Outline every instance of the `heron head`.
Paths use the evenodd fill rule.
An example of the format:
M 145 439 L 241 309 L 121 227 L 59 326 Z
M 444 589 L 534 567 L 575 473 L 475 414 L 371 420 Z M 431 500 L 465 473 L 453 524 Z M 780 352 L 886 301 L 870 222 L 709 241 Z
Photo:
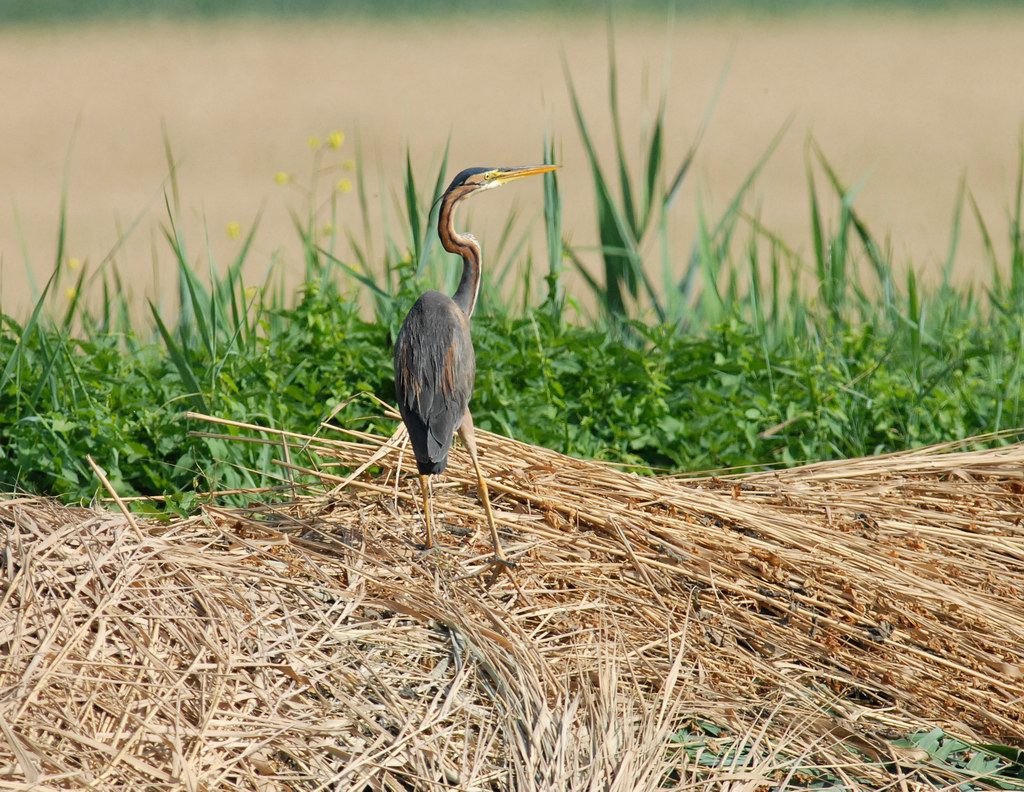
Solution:
M 445 196 L 450 195 L 457 198 L 463 198 L 476 192 L 498 187 L 515 180 L 529 176 L 546 173 L 554 170 L 559 166 L 553 165 L 543 165 L 539 166 L 501 167 L 478 167 L 466 169 L 457 174 L 445 192 Z

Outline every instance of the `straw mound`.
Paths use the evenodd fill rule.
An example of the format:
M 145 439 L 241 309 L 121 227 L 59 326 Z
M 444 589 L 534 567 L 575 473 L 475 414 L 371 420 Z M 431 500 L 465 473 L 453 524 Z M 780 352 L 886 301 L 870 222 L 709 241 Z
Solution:
M 31 499 L 1 500 L 0 695 L 0 781 L 54 787 L 228 789 L 467 789 L 654 788 L 663 783 L 755 789 L 765 784 L 813 779 L 806 767 L 818 766 L 849 787 L 877 788 L 898 773 L 916 780 L 948 778 L 887 741 L 934 725 L 967 739 L 1024 744 L 1024 444 L 975 454 L 938 449 L 727 479 L 685 480 L 641 477 L 482 433 L 478 440 L 507 551 L 521 564 L 513 577 L 480 572 L 490 547 L 467 456 L 460 450 L 434 490 L 444 550 L 423 557 L 415 477 L 395 473 L 410 457 L 376 436 L 341 440 L 252 431 L 250 439 L 271 443 L 298 487 L 312 475 L 332 486 L 356 467 L 368 467 L 343 488 L 275 503 L 266 495 L 247 509 L 212 507 L 174 524 L 140 521 L 138 535 L 122 514 Z M 673 749 L 673 733 L 707 728 L 704 749 Z

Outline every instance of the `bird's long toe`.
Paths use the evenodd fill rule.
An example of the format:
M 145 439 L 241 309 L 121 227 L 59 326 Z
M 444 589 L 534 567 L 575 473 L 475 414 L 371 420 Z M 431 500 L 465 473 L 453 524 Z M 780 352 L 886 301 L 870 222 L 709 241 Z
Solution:
M 518 569 L 519 565 L 515 562 L 502 556 L 495 554 L 489 560 L 489 566 L 494 569 L 505 570 L 509 571 Z

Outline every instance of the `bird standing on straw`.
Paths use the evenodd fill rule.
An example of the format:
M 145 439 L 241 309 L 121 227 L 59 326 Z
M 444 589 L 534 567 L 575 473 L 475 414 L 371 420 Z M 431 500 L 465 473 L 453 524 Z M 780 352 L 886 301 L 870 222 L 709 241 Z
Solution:
M 470 333 L 470 321 L 478 298 L 481 276 L 481 249 L 472 235 L 458 233 L 454 227 L 454 209 L 459 202 L 473 194 L 498 187 L 516 179 L 552 171 L 555 165 L 506 168 L 471 168 L 458 173 L 440 200 L 438 234 L 444 250 L 462 256 L 463 268 L 459 284 L 452 298 L 434 290 L 424 293 L 413 306 L 403 323 L 394 349 L 394 362 L 396 393 L 402 418 L 408 430 L 418 468 L 428 549 L 434 546 L 431 504 L 430 476 L 442 473 L 446 468 L 454 432 L 458 431 L 472 459 L 493 545 L 493 563 L 511 567 L 503 553 L 495 524 L 486 483 L 480 469 L 469 404 L 475 379 L 475 356 Z

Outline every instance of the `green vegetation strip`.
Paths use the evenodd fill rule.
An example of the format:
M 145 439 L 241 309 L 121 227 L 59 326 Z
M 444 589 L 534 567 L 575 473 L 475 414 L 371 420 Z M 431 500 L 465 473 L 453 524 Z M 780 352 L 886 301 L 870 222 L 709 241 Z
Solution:
M 683 471 L 796 462 L 877 453 L 1022 425 L 1021 303 L 986 312 L 966 296 L 949 290 L 923 304 L 932 309 L 914 319 L 899 310 L 850 325 L 796 303 L 806 320 L 775 336 L 734 310 L 700 331 L 628 320 L 619 327 L 569 325 L 544 308 L 517 317 L 492 310 L 476 318 L 474 332 L 479 364 L 474 410 L 481 427 L 569 453 Z M 355 304 L 329 285 L 307 283 L 293 308 L 264 305 L 217 310 L 209 292 L 197 294 L 194 318 L 169 329 L 154 308 L 159 340 L 99 321 L 79 335 L 38 315 L 22 323 L 4 316 L 0 345 L 0 437 L 0 486 L 78 498 L 91 497 L 97 485 L 84 460 L 87 452 L 101 460 L 115 486 L 124 496 L 267 485 L 274 470 L 260 450 L 192 437 L 181 413 L 192 408 L 253 422 L 311 432 L 341 400 L 365 390 L 393 402 L 389 326 L 361 318 Z
M 480 427 L 567 453 L 677 472 L 780 465 L 880 453 L 1024 426 L 1024 235 L 1022 231 L 1023 155 L 1005 245 L 998 243 L 966 187 L 957 200 L 940 284 L 924 290 L 911 270 L 901 275 L 854 207 L 854 195 L 812 145 L 807 166 L 812 255 L 807 261 L 743 210 L 750 190 L 773 143 L 719 218 L 700 210 L 699 230 L 689 251 L 672 251 L 668 228 L 699 137 L 681 161 L 671 163 L 663 147 L 663 102 L 646 139 L 643 162 L 629 163 L 619 142 L 612 159 L 617 185 L 608 178 L 569 80 L 570 96 L 593 177 L 604 272 L 592 276 L 579 262 L 584 255 L 563 239 L 557 174 L 545 175 L 546 271 L 520 254 L 526 237 L 512 217 L 496 245 L 485 242 L 485 281 L 473 331 L 479 363 L 473 412 Z M 30 317 L 0 316 L 0 487 L 76 499 L 94 496 L 97 483 L 84 458 L 91 453 L 121 495 L 165 496 L 173 509 L 188 510 L 199 492 L 274 485 L 280 474 L 267 449 L 190 435 L 189 409 L 309 433 L 360 390 L 392 402 L 391 342 L 407 309 L 425 288 L 453 289 L 459 263 L 436 246 L 434 199 L 450 175 L 446 152 L 425 193 L 410 159 L 402 191 L 378 190 L 396 196 L 393 226 L 371 230 L 361 158 L 344 159 L 337 131 L 316 144 L 308 183 L 300 185 L 310 204 L 294 215 L 305 253 L 305 286 L 287 295 L 273 269 L 262 287 L 245 286 L 241 274 L 257 228 L 228 227 L 240 240 L 236 260 L 201 277 L 180 230 L 173 155 L 167 146 L 171 182 L 165 238 L 178 270 L 178 304 L 170 315 L 151 303 L 150 322 L 133 322 L 126 290 L 110 260 L 91 271 L 65 256 L 63 209 L 54 272 Z M 979 227 L 989 287 L 980 295 L 951 281 L 964 213 Z M 356 184 L 363 227 L 340 227 L 335 196 Z M 589 315 L 565 291 L 564 267 L 577 267 L 597 309 Z M 363 401 L 340 413 L 339 420 L 373 419 Z M 103 294 L 98 312 L 82 296 L 90 288 Z M 620 140 L 617 102 L 611 101 L 614 140 Z M 545 140 L 544 155 L 551 162 L 556 141 Z M 610 83 L 613 101 L 617 83 L 613 59 Z

